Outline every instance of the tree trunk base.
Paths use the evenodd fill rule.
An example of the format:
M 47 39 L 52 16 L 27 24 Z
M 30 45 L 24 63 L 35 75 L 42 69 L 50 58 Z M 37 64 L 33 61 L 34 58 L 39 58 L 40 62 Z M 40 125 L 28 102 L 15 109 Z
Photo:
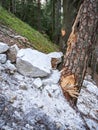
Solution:
M 71 74 L 65 77 L 62 75 L 61 77 L 60 84 L 63 91 L 63 93 L 65 97 L 70 103 L 71 105 L 73 105 L 71 104 L 76 105 L 77 99 L 79 95 L 78 87 L 76 83 L 76 80 L 74 74 Z

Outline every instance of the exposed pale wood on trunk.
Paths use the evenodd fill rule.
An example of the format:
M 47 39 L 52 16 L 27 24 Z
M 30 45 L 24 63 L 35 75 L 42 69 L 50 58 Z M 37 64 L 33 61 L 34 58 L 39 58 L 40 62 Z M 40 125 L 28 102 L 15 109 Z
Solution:
M 72 26 L 74 22 L 76 16 L 80 6 L 83 1 L 84 0 L 63 0 L 63 29 L 65 29 L 66 33 L 65 37 L 62 39 L 61 38 L 62 42 L 59 44 L 61 44 L 60 47 L 63 52 L 66 47 L 66 44 L 70 34 L 72 30 Z M 63 40 L 64 38 L 64 42 Z
M 66 53 L 64 57 L 64 61 L 63 68 L 61 74 L 60 84 L 62 88 L 63 92 L 65 96 L 70 102 L 72 105 L 76 105 L 77 99 L 80 92 L 83 81 L 85 74 L 88 62 L 88 58 L 93 49 L 94 44 L 95 46 L 96 40 L 96 35 L 98 20 L 97 0 L 93 0 L 93 2 L 90 0 L 84 0 L 84 1 L 80 8 L 77 16 L 73 26 L 72 29 L 72 31 L 68 40 L 67 45 L 68 45 Z

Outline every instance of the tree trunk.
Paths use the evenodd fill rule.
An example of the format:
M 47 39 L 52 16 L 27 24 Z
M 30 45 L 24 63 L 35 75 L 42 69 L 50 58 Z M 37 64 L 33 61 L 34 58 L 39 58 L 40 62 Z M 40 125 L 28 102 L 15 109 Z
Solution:
M 67 45 L 68 46 L 67 49 L 66 53 L 64 57 L 64 62 L 63 67 L 61 72 L 61 76 L 60 83 L 61 87 L 66 98 L 67 98 L 71 105 L 76 105 L 77 101 L 82 85 L 86 70 L 88 62 L 88 59 L 90 54 L 93 50 L 93 46 L 95 46 L 96 40 L 96 35 L 98 24 L 98 12 L 97 7 L 98 1 L 96 0 L 90 1 L 92 0 L 84 0 L 83 5 L 82 3 L 79 10 L 74 24 L 72 28 L 72 31 L 68 40 Z
M 54 43 L 59 44 L 60 33 L 61 27 L 61 0 L 53 0 L 51 1 L 52 5 L 52 39 Z
M 37 25 L 38 31 L 41 31 L 41 4 L 40 0 L 38 0 L 38 7 L 37 20 Z
M 56 44 L 59 44 L 60 33 L 61 27 L 61 0 L 56 0 L 55 5 L 55 25 L 54 36 L 54 40 Z
M 50 1 L 52 2 L 52 40 L 54 40 L 54 36 L 53 35 L 55 31 L 55 0 Z
M 0 3 L 4 8 L 6 4 L 6 0 L 0 0 Z
M 14 0 L 10 0 L 9 3 L 9 11 L 13 13 L 14 13 Z
M 76 16 L 78 12 L 80 6 L 83 0 L 63 0 L 63 28 L 66 32 L 65 38 L 63 39 L 65 39 L 64 44 L 62 40 L 61 45 L 61 49 L 63 52 L 66 46 L 65 44 L 66 44 L 70 34 L 72 30 L 71 29 L 74 22 Z

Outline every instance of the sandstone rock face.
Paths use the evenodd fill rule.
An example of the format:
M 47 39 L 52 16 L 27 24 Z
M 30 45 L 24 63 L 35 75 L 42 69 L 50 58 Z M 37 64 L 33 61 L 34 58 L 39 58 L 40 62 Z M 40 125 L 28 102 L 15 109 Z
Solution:
M 18 46 L 16 44 L 10 47 L 8 53 L 7 52 L 8 58 L 12 63 L 16 61 L 16 57 L 19 50 Z
M 17 57 L 16 65 L 19 72 L 25 76 L 38 77 L 44 77 L 50 74 L 52 69 L 51 64 L 51 60 L 47 55 L 36 50 L 33 50 L 29 48 L 25 49 L 22 49 L 18 52 Z
M 6 44 L 2 42 L 0 42 L 0 53 L 2 53 L 6 52 L 9 48 L 10 47 Z

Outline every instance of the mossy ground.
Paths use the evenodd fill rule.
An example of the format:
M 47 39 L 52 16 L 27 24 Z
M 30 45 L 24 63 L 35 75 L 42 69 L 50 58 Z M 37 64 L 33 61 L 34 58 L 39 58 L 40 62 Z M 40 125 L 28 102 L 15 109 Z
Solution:
M 50 41 L 46 38 L 40 33 L 31 27 L 27 24 L 23 22 L 12 14 L 8 12 L 0 6 L 0 24 L 6 25 L 8 27 L 12 29 L 17 33 L 20 35 L 21 35 L 27 38 L 30 42 L 34 48 L 40 51 L 48 53 L 51 52 L 60 50 L 58 48 L 58 46 L 57 46 Z

